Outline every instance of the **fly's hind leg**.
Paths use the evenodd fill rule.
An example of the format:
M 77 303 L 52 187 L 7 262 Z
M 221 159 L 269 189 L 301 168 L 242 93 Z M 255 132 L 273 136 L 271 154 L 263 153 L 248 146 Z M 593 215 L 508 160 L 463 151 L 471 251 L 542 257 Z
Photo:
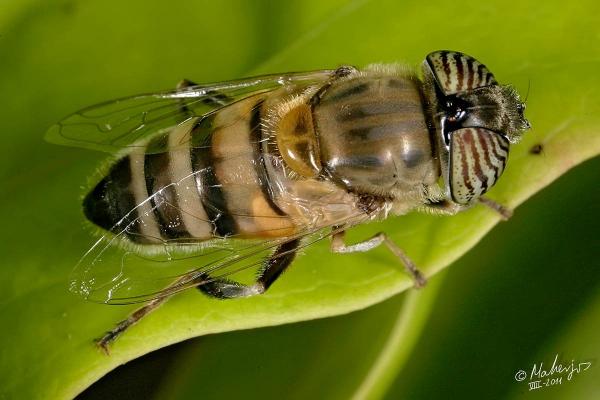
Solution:
M 124 320 L 120 321 L 112 330 L 105 333 L 102 337 L 95 340 L 96 345 L 106 354 L 109 355 L 109 345 L 113 342 L 125 331 L 130 327 L 138 322 L 143 318 L 168 300 L 174 292 L 154 299 L 150 301 L 144 306 L 138 309 L 131 314 Z M 164 290 L 165 292 L 178 286 L 189 279 L 189 275 L 184 275 Z
M 197 287 L 201 292 L 209 296 L 224 299 L 247 297 L 263 293 L 276 281 L 292 262 L 294 258 L 300 241 L 297 239 L 279 245 L 275 251 L 265 262 L 259 272 L 256 282 L 252 285 L 245 285 L 228 279 L 218 278 L 212 278 L 207 274 L 203 274 L 198 277 L 203 281 Z
M 192 274 L 187 274 L 172 284 L 169 288 L 175 288 L 183 282 L 189 282 L 192 275 L 194 280 L 199 282 L 197 288 L 206 295 L 222 299 L 246 297 L 264 293 L 281 275 L 293 261 L 300 241 L 296 239 L 279 245 L 271 256 L 263 264 L 255 284 L 248 286 L 231 280 L 220 278 L 212 278 L 206 273 L 198 275 Z M 105 354 L 109 355 L 109 345 L 113 342 L 126 330 L 168 300 L 171 296 L 167 295 L 152 300 L 147 304 L 134 312 L 127 318 L 119 323 L 110 331 L 95 341 Z
M 383 232 L 378 233 L 369 239 L 352 245 L 346 245 L 344 242 L 345 231 L 335 232 L 332 237 L 331 248 L 332 252 L 339 253 L 365 252 L 384 244 L 397 257 L 398 257 L 404 266 L 407 272 L 412 278 L 414 282 L 414 286 L 418 288 L 422 287 L 426 284 L 427 280 L 408 256 Z
M 109 345 L 117 339 L 123 332 L 136 323 L 170 298 L 169 296 L 164 296 L 151 301 L 146 305 L 133 312 L 130 316 L 118 323 L 112 330 L 105 333 L 102 337 L 95 340 L 96 345 L 106 354 L 109 355 Z

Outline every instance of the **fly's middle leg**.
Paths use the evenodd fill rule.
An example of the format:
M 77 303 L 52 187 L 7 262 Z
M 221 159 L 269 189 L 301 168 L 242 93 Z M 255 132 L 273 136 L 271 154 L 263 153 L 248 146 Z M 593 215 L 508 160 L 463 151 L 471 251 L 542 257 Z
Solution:
M 258 275 L 256 282 L 252 285 L 245 285 L 228 279 L 220 278 L 212 278 L 207 274 L 203 274 L 199 277 L 202 281 L 197 287 L 201 292 L 209 296 L 224 299 L 247 297 L 263 293 L 276 281 L 292 262 L 295 256 L 300 241 L 297 239 L 280 244 L 275 251 L 264 263 Z
M 369 239 L 352 245 L 346 245 L 344 241 L 345 231 L 335 232 L 332 237 L 331 248 L 332 252 L 339 253 L 366 252 L 383 244 L 397 257 L 399 258 L 408 274 L 412 277 L 415 287 L 418 288 L 423 287 L 427 281 L 423 274 L 419 270 L 412 260 L 383 232 L 378 233 Z

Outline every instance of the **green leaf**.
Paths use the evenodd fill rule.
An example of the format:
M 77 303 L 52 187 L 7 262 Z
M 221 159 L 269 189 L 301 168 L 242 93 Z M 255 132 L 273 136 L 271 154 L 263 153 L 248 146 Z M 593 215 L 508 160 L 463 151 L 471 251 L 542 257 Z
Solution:
M 0 277 L 3 300 L 0 305 L 3 326 L 0 362 L 1 398 L 70 398 L 116 366 L 155 349 L 198 335 L 326 317 L 364 308 L 409 288 L 411 283 L 392 257 L 381 248 L 367 254 L 330 256 L 325 242 L 310 249 L 266 295 L 238 301 L 216 302 L 192 291 L 177 296 L 121 338 L 107 358 L 92 345 L 92 340 L 131 312 L 134 307 L 111 307 L 83 302 L 67 292 L 67 274 L 93 240 L 84 228 L 79 198 L 84 182 L 102 160 L 101 154 L 55 146 L 40 141 L 46 128 L 67 113 L 95 102 L 130 94 L 168 88 L 184 77 L 205 82 L 238 78 L 253 72 L 271 72 L 333 67 L 342 63 L 361 65 L 377 61 L 419 63 L 428 52 L 442 47 L 464 51 L 485 62 L 501 82 L 512 82 L 524 93 L 531 79 L 527 116 L 535 127 L 512 152 L 507 171 L 489 196 L 513 208 L 576 164 L 600 152 L 599 54 L 597 50 L 598 18 L 591 0 L 567 9 L 557 2 L 515 5 L 498 1 L 470 2 L 459 9 L 447 2 L 339 1 L 334 2 L 300 1 L 279 4 L 240 1 L 167 4 L 137 0 L 128 2 L 79 3 L 66 1 L 10 2 L 3 19 L 0 40 L 0 91 L 5 99 L 0 114 L 5 152 L 0 161 L 3 261 Z M 356 229 L 350 236 L 356 241 L 378 230 L 386 230 L 428 275 L 436 273 L 466 252 L 499 221 L 495 214 L 480 206 L 452 218 L 412 214 Z M 541 156 L 528 153 L 533 144 L 543 144 Z
M 534 363 L 551 360 L 558 353 L 567 360 L 597 360 L 600 355 L 600 343 L 595 339 L 598 329 L 598 310 L 595 304 L 600 286 L 600 271 L 597 260 L 600 256 L 597 234 L 599 191 L 589 189 L 597 183 L 600 158 L 596 158 L 577 167 L 518 208 L 518 217 L 498 226 L 473 249 L 449 268 L 428 323 L 406 364 L 411 367 L 402 369 L 385 399 L 404 398 L 417 399 L 457 398 L 466 399 L 496 398 L 543 399 L 552 398 L 555 393 L 583 393 L 564 398 L 594 398 L 593 391 L 586 397 L 584 391 L 596 389 L 600 371 L 595 364 L 584 374 L 558 387 L 547 387 L 530 392 L 526 381 L 516 381 L 515 376 L 520 369 L 530 372 Z
M 166 360 L 172 367 L 155 379 L 159 384 L 155 398 L 185 399 L 192 398 L 234 398 L 242 396 L 250 398 L 280 398 L 282 393 L 286 393 L 286 399 L 326 398 L 331 399 L 357 399 L 380 398 L 394 378 L 396 370 L 403 364 L 419 337 L 442 280 L 441 273 L 431 280 L 427 291 L 411 291 L 383 302 L 367 310 L 337 317 L 262 329 L 207 336 L 184 344 L 170 354 Z M 92 388 L 92 394 L 99 393 L 116 381 L 110 379 L 99 384 L 105 388 Z M 294 389 L 290 394 L 288 388 L 293 381 Z M 115 379 L 129 376 L 129 372 Z M 147 378 L 137 379 L 143 383 Z M 116 392 L 107 390 L 111 394 Z
M 515 373 L 559 353 L 566 358 L 595 360 L 600 353 L 599 343 L 594 337 L 598 312 L 594 304 L 600 282 L 600 271 L 593 262 L 600 256 L 600 249 L 594 236 L 600 192 L 588 192 L 597 180 L 600 157 L 576 167 L 517 209 L 520 216 L 498 226 L 462 258 L 431 280 L 426 290 L 406 292 L 369 308 L 341 316 L 272 327 L 204 336 L 151 353 L 113 371 L 86 391 L 84 398 L 114 398 L 125 390 L 139 398 L 176 399 L 203 398 L 280 398 L 282 393 L 293 399 L 319 398 L 336 399 L 381 398 L 389 383 L 394 383 L 385 399 L 504 398 L 513 393 L 519 398 L 545 398 L 566 390 L 566 398 L 592 398 L 600 370 L 593 366 L 576 380 L 548 390 L 528 392 L 528 383 L 515 381 Z M 569 235 L 556 235 L 557 226 L 568 228 Z M 569 392 L 583 395 L 568 397 Z

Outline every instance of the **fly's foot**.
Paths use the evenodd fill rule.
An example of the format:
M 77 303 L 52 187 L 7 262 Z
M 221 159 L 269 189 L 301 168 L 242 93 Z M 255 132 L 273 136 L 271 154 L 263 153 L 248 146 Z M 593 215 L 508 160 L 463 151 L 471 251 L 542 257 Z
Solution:
M 502 220 L 506 221 L 511 218 L 513 214 L 513 210 L 498 203 L 486 197 L 482 196 L 483 197 L 479 197 L 479 202 L 498 213 Z

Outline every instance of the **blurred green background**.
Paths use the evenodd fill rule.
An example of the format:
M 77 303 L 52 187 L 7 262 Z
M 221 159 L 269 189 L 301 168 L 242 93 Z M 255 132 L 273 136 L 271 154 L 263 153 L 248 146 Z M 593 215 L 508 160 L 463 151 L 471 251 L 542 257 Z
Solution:
M 435 1 L 203 1 L 175 2 L 145 1 L 3 0 L 0 6 L 0 128 L 4 138 L 0 169 L 3 256 L 0 271 L 0 318 L 4 328 L 0 335 L 0 398 L 69 398 L 115 367 L 155 349 L 199 334 L 290 322 L 345 313 L 388 299 L 365 310 L 327 319 L 204 336 L 151 353 L 113 371 L 82 394 L 81 398 L 351 398 L 598 398 L 600 344 L 596 333 L 600 326 L 598 212 L 598 159 L 585 162 L 522 205 L 510 221 L 499 225 L 470 252 L 431 280 L 425 291 L 389 297 L 410 285 L 385 252 L 343 257 L 328 256 L 325 244 L 307 253 L 264 298 L 235 303 L 215 303 L 192 292 L 176 298 L 125 338 L 109 359 L 94 350 L 90 340 L 134 309 L 87 304 L 66 292 L 69 271 L 93 240 L 84 224 L 79 202 L 86 181 L 107 155 L 43 143 L 45 129 L 73 110 L 107 99 L 173 87 L 182 77 L 201 82 L 227 80 L 255 74 L 398 61 L 418 65 L 429 51 L 446 48 L 464 51 L 485 61 L 501 82 L 512 82 L 522 94 L 531 83 L 527 113 L 535 129 L 515 148 L 506 174 L 490 196 L 514 207 L 580 161 L 599 153 L 600 7 L 590 0 L 564 6 L 563 2 L 468 1 L 458 5 Z M 357 230 L 351 237 L 355 239 L 385 228 L 430 274 L 438 271 L 473 245 L 497 220 L 483 208 L 447 219 L 412 215 Z M 565 360 L 592 360 L 592 367 L 563 385 L 529 392 L 526 382 L 515 382 L 515 372 L 541 362 L 550 363 L 557 352 Z M 529 154 L 528 149 L 539 142 L 546 148 L 539 156 Z M 322 286 L 313 291 L 301 290 L 316 280 Z

